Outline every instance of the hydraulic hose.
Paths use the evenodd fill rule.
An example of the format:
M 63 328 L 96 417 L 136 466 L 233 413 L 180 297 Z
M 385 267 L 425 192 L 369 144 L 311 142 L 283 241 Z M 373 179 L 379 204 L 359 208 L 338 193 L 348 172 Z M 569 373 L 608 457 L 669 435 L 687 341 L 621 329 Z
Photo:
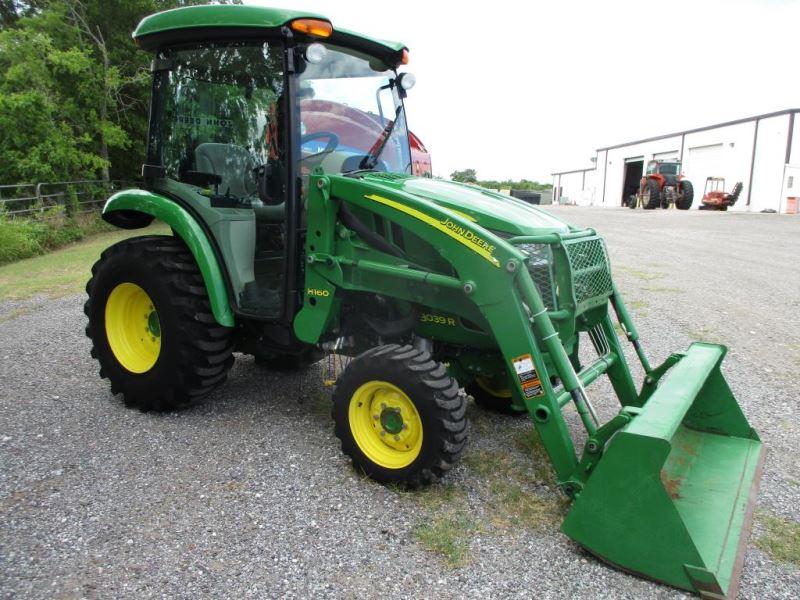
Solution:
M 339 215 L 341 221 L 345 226 L 353 231 L 368 244 L 378 250 L 399 258 L 403 258 L 403 253 L 385 239 L 372 231 L 350 211 L 345 202 L 340 202 Z

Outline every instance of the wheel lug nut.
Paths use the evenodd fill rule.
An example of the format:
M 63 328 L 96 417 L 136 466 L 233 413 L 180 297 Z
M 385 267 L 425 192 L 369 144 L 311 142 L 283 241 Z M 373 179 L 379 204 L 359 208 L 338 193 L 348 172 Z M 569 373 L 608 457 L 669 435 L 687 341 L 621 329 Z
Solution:
M 386 432 L 384 431 L 380 431 L 380 435 L 381 437 L 385 436 Z
M 379 420 L 379 415 L 375 414 L 377 415 L 373 415 L 373 419 L 375 420 Z
M 387 407 L 388 406 L 384 403 L 382 403 L 381 406 L 381 408 L 385 410 Z
M 405 423 L 403 423 L 402 428 L 403 430 L 407 430 L 408 429 L 408 425 Z
M 400 436 L 398 435 L 394 435 L 394 439 L 395 441 L 399 441 L 400 440 Z

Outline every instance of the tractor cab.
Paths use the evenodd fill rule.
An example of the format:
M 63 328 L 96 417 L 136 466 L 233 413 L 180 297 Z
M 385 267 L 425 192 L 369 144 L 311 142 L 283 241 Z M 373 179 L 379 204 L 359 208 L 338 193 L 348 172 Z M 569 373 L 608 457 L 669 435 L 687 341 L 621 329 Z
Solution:
M 681 162 L 676 160 L 652 160 L 648 162 L 646 175 L 653 175 L 670 176 L 675 177 L 680 175 L 681 171 Z
M 210 230 L 228 271 L 233 303 L 241 313 L 269 320 L 291 317 L 292 285 L 283 283 L 298 281 L 297 253 L 303 242 L 304 212 L 310 173 L 314 171 L 335 174 L 369 171 L 411 173 L 412 157 L 402 98 L 415 82 L 412 74 L 398 74 L 396 69 L 407 61 L 407 50 L 400 44 L 368 40 L 345 32 L 335 32 L 327 20 L 308 14 L 257 10 L 259 19 L 275 17 L 275 27 L 254 31 L 242 29 L 235 18 L 249 8 L 192 7 L 192 19 L 215 19 L 216 29 L 188 28 L 178 19 L 183 9 L 158 14 L 143 20 L 134 35 L 140 46 L 153 51 L 153 91 L 147 161 L 142 170 L 149 189 L 170 198 L 193 214 Z

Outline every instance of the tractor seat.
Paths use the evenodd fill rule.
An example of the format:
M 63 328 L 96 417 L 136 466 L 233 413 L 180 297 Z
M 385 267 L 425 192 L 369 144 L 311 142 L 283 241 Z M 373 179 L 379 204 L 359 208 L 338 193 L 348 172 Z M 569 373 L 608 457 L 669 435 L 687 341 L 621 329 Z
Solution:
M 195 150 L 195 162 L 197 171 L 219 175 L 223 179 L 218 189 L 221 194 L 229 193 L 239 198 L 247 198 L 257 193 L 257 185 L 252 171 L 256 166 L 254 158 L 247 149 L 239 145 L 219 143 L 200 143 Z
M 264 205 L 257 197 L 257 184 L 253 171 L 256 166 L 256 160 L 250 152 L 242 146 L 232 144 L 216 143 L 201 143 L 195 150 L 195 157 L 196 167 L 198 171 L 216 174 L 221 176 L 222 182 L 219 186 L 219 191 L 222 195 L 227 192 L 239 198 L 252 198 L 252 207 L 256 214 L 261 220 L 279 222 L 284 221 L 285 203 L 281 203 L 277 205 Z

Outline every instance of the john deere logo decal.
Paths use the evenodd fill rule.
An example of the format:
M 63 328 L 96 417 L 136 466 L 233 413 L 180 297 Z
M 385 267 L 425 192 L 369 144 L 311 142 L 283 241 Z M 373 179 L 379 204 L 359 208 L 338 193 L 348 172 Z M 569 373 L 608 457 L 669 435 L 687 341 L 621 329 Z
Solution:
M 439 223 L 471 243 L 491 254 L 494 250 L 495 246 L 490 244 L 481 238 L 474 232 L 453 222 L 453 221 L 448 218 L 439 221 Z
M 472 250 L 497 267 L 501 265 L 493 255 L 495 247 L 484 240 L 472 230 L 459 225 L 446 217 L 441 220 L 432 217 L 416 209 L 401 203 L 375 194 L 365 195 L 365 197 L 400 211 L 416 218 L 443 232 Z

